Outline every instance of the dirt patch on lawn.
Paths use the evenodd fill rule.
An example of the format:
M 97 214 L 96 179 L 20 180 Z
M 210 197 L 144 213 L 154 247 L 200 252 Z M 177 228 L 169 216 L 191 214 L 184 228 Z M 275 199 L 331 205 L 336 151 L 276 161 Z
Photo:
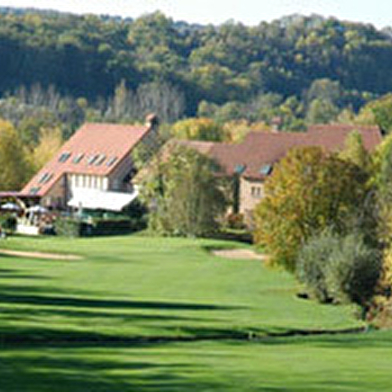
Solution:
M 52 260 L 81 260 L 82 258 L 81 256 L 69 254 L 60 254 L 50 253 L 36 252 L 20 251 L 6 250 L 0 249 L 0 255 L 2 254 L 10 256 L 24 257 L 31 258 L 47 259 Z
M 261 254 L 259 254 L 252 250 L 248 249 L 215 249 L 217 250 L 212 250 L 212 253 L 216 256 L 232 259 L 246 259 L 259 260 L 264 261 L 268 259 L 268 256 Z

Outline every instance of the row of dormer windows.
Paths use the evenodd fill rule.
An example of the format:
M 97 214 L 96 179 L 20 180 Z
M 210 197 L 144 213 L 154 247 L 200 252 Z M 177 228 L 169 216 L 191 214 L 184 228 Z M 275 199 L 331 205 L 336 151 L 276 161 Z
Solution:
M 78 153 L 73 156 L 72 163 L 75 164 L 80 164 L 86 156 L 86 164 L 89 166 L 100 166 L 106 161 L 105 165 L 108 167 L 112 166 L 119 158 L 116 156 L 107 157 L 105 154 L 95 154 L 87 156 L 83 153 Z M 63 163 L 67 162 L 70 157 L 71 157 L 72 153 L 68 152 L 64 152 L 59 156 L 58 162 Z

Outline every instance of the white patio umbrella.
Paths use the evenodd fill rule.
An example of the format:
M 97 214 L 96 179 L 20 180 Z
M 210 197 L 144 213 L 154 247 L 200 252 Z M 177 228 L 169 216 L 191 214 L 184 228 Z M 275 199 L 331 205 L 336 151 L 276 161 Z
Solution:
M 39 205 L 34 205 L 36 206 L 29 207 L 27 210 L 27 212 L 32 213 L 45 213 L 49 211 L 46 208 Z
M 20 211 L 21 209 L 21 208 L 18 204 L 10 202 L 8 202 L 0 206 L 1 211 L 2 210 L 13 211 Z

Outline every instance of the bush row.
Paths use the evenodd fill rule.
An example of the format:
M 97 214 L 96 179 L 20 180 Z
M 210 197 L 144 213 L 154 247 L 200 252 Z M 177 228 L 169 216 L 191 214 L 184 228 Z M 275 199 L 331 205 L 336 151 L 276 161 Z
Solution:
M 14 214 L 7 213 L 5 214 L 0 215 L 0 229 L 5 231 L 6 232 L 10 233 L 15 231 L 17 226 L 17 219 Z
M 83 220 L 72 218 L 61 217 L 56 220 L 55 225 L 55 231 L 58 236 L 75 237 L 99 236 L 108 235 L 118 235 L 127 234 L 144 228 L 145 224 L 141 219 L 131 218 L 120 218 L 107 219 L 97 218 L 90 220 Z

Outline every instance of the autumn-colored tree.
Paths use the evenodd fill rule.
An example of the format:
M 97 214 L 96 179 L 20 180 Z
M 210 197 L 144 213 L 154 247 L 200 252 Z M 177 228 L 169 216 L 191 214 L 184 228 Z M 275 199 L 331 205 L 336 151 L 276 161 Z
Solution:
M 306 93 L 306 99 L 309 103 L 315 99 L 319 99 L 330 102 L 335 105 L 337 105 L 342 96 L 342 92 L 341 87 L 339 81 L 333 81 L 327 78 L 318 79 L 314 80 Z
M 387 247 L 392 249 L 392 214 L 390 206 L 392 202 L 392 135 L 388 135 L 378 147 L 373 158 L 373 166 L 374 164 L 372 181 L 373 185 L 376 190 L 376 210 L 378 222 L 379 236 L 380 241 Z
M 391 132 L 392 128 L 392 94 L 387 94 L 380 98 L 372 101 L 365 105 L 361 110 L 359 114 L 356 119 L 356 122 L 360 124 L 373 125 L 378 125 L 383 131 L 387 133 Z
M 361 226 L 361 234 L 372 247 L 377 247 L 379 240 L 379 225 L 377 209 L 377 191 L 374 182 L 374 174 L 376 168 L 374 162 L 373 154 L 366 149 L 363 142 L 361 134 L 358 131 L 354 130 L 347 136 L 344 149 L 338 154 L 339 158 L 349 163 L 354 165 L 359 169 L 356 175 L 360 176 L 359 180 L 365 185 L 366 196 L 357 216 L 358 221 L 356 225 Z
M 372 214 L 377 225 L 377 239 L 379 246 L 383 251 L 382 265 L 382 269 L 376 290 L 377 298 L 375 302 L 376 307 L 384 308 L 389 307 L 388 300 L 392 285 L 392 213 L 390 208 L 392 201 L 392 135 L 388 135 L 378 147 L 371 157 L 369 168 L 371 176 L 369 182 L 371 192 L 369 192 L 370 207 L 372 208 Z M 363 207 L 367 208 L 368 203 Z
M 174 124 L 172 128 L 172 134 L 175 138 L 180 139 L 192 140 L 215 141 L 221 141 L 225 139 L 224 128 L 212 120 L 207 118 L 190 118 L 192 119 L 181 120 Z
M 374 181 L 377 187 L 379 192 L 385 197 L 389 197 L 388 194 L 391 193 L 392 187 L 392 136 L 388 135 L 378 147 L 374 155 L 374 162 L 375 166 Z
M 15 129 L 10 123 L 0 119 L 0 190 L 11 190 L 18 191 L 27 179 L 28 173 L 26 160 L 23 145 Z
M 363 143 L 363 140 L 361 135 L 358 131 L 354 130 L 348 135 L 345 141 L 345 148 L 340 152 L 339 157 L 344 160 L 352 163 L 360 167 L 365 171 L 370 171 L 371 159 L 370 153 L 366 149 Z
M 275 167 L 273 175 L 265 182 L 265 196 L 255 210 L 255 228 L 254 237 L 257 244 L 265 246 L 267 251 L 271 256 L 272 262 L 281 265 L 290 271 L 294 271 L 297 253 L 301 247 L 309 238 L 327 227 L 333 227 L 336 232 L 343 234 L 352 229 L 353 225 L 357 224 L 356 217 L 366 196 L 366 186 L 367 178 L 362 169 L 352 163 L 344 161 L 333 154 L 328 154 L 319 147 L 303 147 L 292 149 L 284 159 Z
M 335 104 L 328 100 L 322 99 L 317 98 L 312 101 L 309 106 L 306 117 L 307 124 L 329 123 L 335 121 L 339 113 L 339 108 Z
M 243 141 L 248 133 L 253 132 L 270 132 L 271 128 L 263 122 L 251 123 L 245 120 L 239 120 L 235 121 L 226 122 L 223 126 L 224 134 L 225 138 L 224 142 L 235 143 L 239 143 Z
M 52 129 L 48 128 L 42 128 L 40 131 L 39 143 L 32 151 L 29 155 L 28 159 L 30 164 L 31 171 L 35 173 L 39 170 L 57 153 L 61 146 L 63 142 L 61 129 L 57 128 Z

